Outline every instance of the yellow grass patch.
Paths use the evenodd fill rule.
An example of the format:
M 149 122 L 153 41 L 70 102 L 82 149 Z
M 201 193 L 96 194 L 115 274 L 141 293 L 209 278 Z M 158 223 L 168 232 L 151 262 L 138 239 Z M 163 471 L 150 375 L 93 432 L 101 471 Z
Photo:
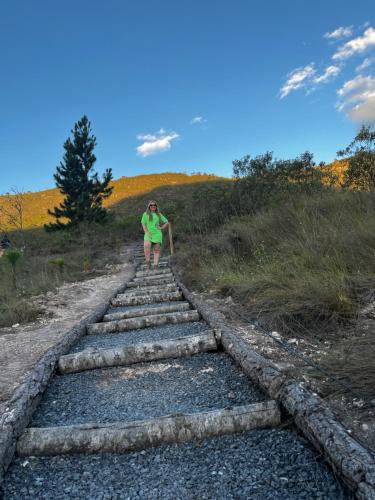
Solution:
M 105 201 L 104 205 L 108 207 L 130 197 L 143 194 L 161 186 L 169 186 L 204 182 L 219 179 L 215 176 L 206 174 L 201 174 L 189 175 L 181 173 L 161 173 L 159 174 L 142 175 L 133 177 L 122 177 L 112 182 L 114 190 L 110 198 Z M 48 209 L 52 209 L 57 206 L 62 202 L 63 198 L 58 189 L 55 188 L 38 192 L 29 192 L 24 194 L 24 228 L 38 227 L 54 220 L 48 213 Z M 6 219 L 0 214 L 0 227 L 8 229 Z M 0 195 L 0 207 L 4 206 L 8 203 L 6 197 Z

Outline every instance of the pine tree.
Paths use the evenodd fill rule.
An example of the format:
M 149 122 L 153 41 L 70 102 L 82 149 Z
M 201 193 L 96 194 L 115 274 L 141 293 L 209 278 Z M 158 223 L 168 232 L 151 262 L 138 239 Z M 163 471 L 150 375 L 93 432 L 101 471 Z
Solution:
M 92 133 L 90 122 L 85 115 L 75 125 L 72 131 L 73 139 L 68 138 L 64 144 L 65 153 L 62 161 L 56 170 L 54 177 L 56 185 L 65 197 L 60 206 L 48 211 L 49 214 L 56 218 L 56 222 L 44 226 L 47 231 L 51 231 L 74 226 L 83 221 L 92 222 L 103 222 L 107 216 L 107 211 L 102 207 L 103 200 L 109 197 L 113 189 L 109 184 L 112 179 L 112 169 L 107 169 L 103 176 L 103 180 L 99 180 L 98 173 L 92 172 L 96 158 L 93 151 L 97 143 L 96 138 Z

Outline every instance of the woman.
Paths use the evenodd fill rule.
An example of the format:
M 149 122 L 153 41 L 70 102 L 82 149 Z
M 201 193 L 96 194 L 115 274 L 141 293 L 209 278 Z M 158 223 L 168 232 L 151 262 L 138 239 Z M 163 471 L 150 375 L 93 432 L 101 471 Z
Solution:
M 162 241 L 162 230 L 166 228 L 168 224 L 168 220 L 161 214 L 157 204 L 155 201 L 151 200 L 148 204 L 147 208 L 142 217 L 141 222 L 144 232 L 144 251 L 147 269 L 150 270 L 150 258 L 151 248 L 153 245 L 154 257 L 154 270 L 158 267 L 160 255 L 160 248 Z

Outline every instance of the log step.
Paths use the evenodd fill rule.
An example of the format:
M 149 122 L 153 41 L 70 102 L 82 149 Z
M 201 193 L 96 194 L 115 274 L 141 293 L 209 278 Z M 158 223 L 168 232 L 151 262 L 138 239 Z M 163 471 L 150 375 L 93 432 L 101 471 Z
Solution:
M 201 333 L 189 336 L 174 339 L 170 339 L 141 343 L 130 346 L 121 346 L 114 348 L 107 349 L 103 348 L 89 348 L 77 353 L 60 356 L 58 364 L 59 370 L 61 374 L 73 373 L 87 370 L 119 366 L 127 366 L 138 363 L 147 362 L 169 358 L 177 358 L 191 355 L 203 352 L 216 351 L 217 347 L 216 339 L 212 330 L 208 330 Z
M 147 287 L 151 286 L 176 283 L 173 277 L 164 277 L 156 279 L 150 280 L 133 281 L 126 284 L 127 288 Z
M 190 309 L 190 304 L 187 302 L 175 302 L 175 303 L 154 307 L 135 307 L 123 312 L 118 312 L 106 314 L 103 318 L 103 322 L 116 321 L 135 317 L 177 312 L 182 311 L 186 311 Z
M 98 423 L 44 428 L 29 428 L 21 435 L 17 445 L 17 452 L 19 456 L 48 456 L 78 453 L 92 454 L 97 453 L 124 453 L 170 443 L 179 443 L 188 441 L 199 440 L 209 437 L 246 431 L 257 428 L 264 428 L 277 426 L 280 422 L 280 412 L 274 400 L 259 403 L 192 414 L 186 414 L 170 415 L 149 420 L 124 423 L 119 422 L 115 423 L 103 424 Z
M 164 268 L 169 266 L 169 262 L 167 261 L 162 261 L 160 262 L 159 263 L 159 268 Z M 137 269 L 138 271 L 142 270 L 146 270 L 146 264 L 140 264 Z M 151 265 L 152 267 L 152 262 Z
M 157 314 L 114 321 L 91 324 L 87 326 L 87 334 L 91 335 L 106 334 L 138 329 L 169 324 L 174 324 L 195 321 L 200 321 L 200 316 L 197 310 L 189 310 L 187 311 L 177 312 L 173 312 L 165 314 Z
M 126 297 L 120 298 L 122 299 L 116 298 L 112 299 L 112 306 L 125 306 L 138 305 L 151 304 L 160 302 L 171 301 L 177 301 L 182 300 L 182 292 L 178 291 L 176 292 L 154 293 L 141 296 Z
M 146 276 L 138 277 L 134 277 L 132 281 L 136 283 L 150 283 L 153 281 L 161 279 L 166 279 L 166 278 L 170 279 L 174 279 L 174 275 L 170 272 L 169 273 L 161 275 L 154 275 L 150 274 Z
M 170 268 L 160 268 L 156 270 L 144 271 L 137 271 L 135 276 L 138 277 L 154 276 L 159 275 L 171 273 L 171 272 Z
M 173 291 L 178 291 L 178 286 L 174 283 L 168 283 L 170 284 L 154 285 L 150 285 L 135 287 L 133 287 L 120 294 L 116 296 L 120 298 L 126 296 L 144 295 L 148 293 L 160 292 L 161 293 Z

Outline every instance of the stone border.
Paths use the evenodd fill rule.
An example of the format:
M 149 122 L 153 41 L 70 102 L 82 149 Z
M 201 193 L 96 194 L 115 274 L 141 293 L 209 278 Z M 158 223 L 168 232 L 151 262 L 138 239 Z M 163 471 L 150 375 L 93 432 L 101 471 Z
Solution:
M 194 308 L 198 310 L 203 318 L 217 333 L 217 340 L 242 369 L 251 380 L 258 385 L 271 397 L 278 401 L 283 409 L 292 417 L 297 427 L 307 439 L 326 459 L 343 482 L 358 499 L 365 500 L 375 500 L 375 456 L 352 437 L 335 417 L 328 404 L 321 398 L 313 393 L 300 382 L 281 372 L 271 361 L 254 351 L 249 344 L 233 332 L 226 322 L 225 316 L 214 309 L 189 291 L 179 278 L 178 272 L 172 264 L 177 282 L 185 298 Z
M 118 294 L 125 290 L 127 282 L 131 280 L 135 274 L 136 265 L 133 262 L 133 273 L 127 281 L 111 293 L 105 303 L 97 307 L 86 317 L 67 331 L 62 339 L 55 345 L 46 351 L 46 352 L 28 375 L 26 379 L 16 390 L 8 404 L 5 412 L 0 417 L 0 499 L 2 492 L 2 487 L 6 471 L 13 458 L 15 452 L 17 439 L 28 425 L 32 415 L 38 404 L 51 378 L 55 373 L 60 356 L 67 354 L 75 342 L 86 333 L 86 329 L 87 325 L 101 320 L 110 305 L 112 299 Z

